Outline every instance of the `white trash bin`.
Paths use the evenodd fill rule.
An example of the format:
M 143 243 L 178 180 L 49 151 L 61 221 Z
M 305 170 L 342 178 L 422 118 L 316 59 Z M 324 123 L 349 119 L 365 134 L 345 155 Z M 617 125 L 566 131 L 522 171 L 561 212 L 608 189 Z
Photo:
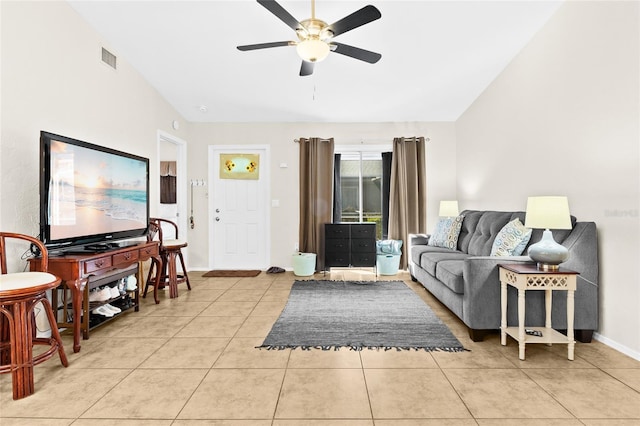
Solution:
M 309 276 L 314 275 L 315 271 L 316 261 L 316 253 L 297 253 L 292 256 L 293 271 L 295 276 Z

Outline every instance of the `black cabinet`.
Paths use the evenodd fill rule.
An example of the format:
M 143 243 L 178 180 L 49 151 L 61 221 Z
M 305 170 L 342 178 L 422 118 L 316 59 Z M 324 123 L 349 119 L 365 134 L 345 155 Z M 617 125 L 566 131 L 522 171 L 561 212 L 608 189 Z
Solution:
M 376 263 L 376 223 L 339 223 L 337 224 L 325 224 L 325 270 L 329 270 L 330 267 L 374 267 Z

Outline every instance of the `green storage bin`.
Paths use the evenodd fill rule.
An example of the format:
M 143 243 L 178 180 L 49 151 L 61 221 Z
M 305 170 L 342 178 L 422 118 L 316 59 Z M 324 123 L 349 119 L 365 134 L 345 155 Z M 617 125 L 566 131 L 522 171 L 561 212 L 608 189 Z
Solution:
M 297 253 L 292 256 L 293 271 L 295 276 L 309 276 L 314 275 L 315 271 L 316 261 L 316 253 Z

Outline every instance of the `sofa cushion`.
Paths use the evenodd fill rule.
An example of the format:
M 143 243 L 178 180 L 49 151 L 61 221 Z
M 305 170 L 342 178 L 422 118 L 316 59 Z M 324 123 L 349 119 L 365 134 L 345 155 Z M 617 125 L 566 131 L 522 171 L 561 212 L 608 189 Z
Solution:
M 428 244 L 431 246 L 447 248 L 456 251 L 458 239 L 464 217 L 461 215 L 456 217 L 452 217 L 440 218 L 433 233 L 429 239 Z
M 500 230 L 493 243 L 490 256 L 520 256 L 523 252 L 531 236 L 532 230 L 523 225 L 519 218 L 515 218 L 509 222 Z
M 458 251 L 453 251 L 449 250 L 448 252 L 438 252 L 424 253 L 420 260 L 420 266 L 427 272 L 431 275 L 435 277 L 436 275 L 436 268 L 439 263 L 443 261 L 456 260 L 463 260 L 470 256 L 469 255 Z
M 460 213 L 464 215 L 464 219 L 458 241 L 458 250 L 467 253 L 470 240 L 474 233 L 480 218 L 484 212 L 471 210 L 466 210 Z
M 421 265 L 421 258 L 424 253 L 443 252 L 451 252 L 451 250 L 443 248 L 429 246 L 425 244 L 426 245 L 415 245 L 410 248 L 410 252 L 409 254 L 411 262 L 417 265 Z
M 468 253 L 475 256 L 490 256 L 492 246 L 496 237 L 502 228 L 511 220 L 512 212 L 485 211 L 480 218 L 475 229 L 475 231 L 469 240 Z
M 443 260 L 437 264 L 435 277 L 442 282 L 447 287 L 454 292 L 460 294 L 464 294 L 464 283 L 463 272 L 464 260 Z

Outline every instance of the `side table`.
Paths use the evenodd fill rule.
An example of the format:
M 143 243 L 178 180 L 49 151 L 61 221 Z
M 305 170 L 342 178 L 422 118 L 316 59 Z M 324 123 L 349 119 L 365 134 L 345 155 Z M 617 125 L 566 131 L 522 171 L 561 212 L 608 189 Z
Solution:
M 561 268 L 557 270 L 539 270 L 535 264 L 499 264 L 499 272 L 501 287 L 501 345 L 506 345 L 507 334 L 519 342 L 519 360 L 525 360 L 525 346 L 529 343 L 542 343 L 550 345 L 554 343 L 568 344 L 568 360 L 574 360 L 574 293 L 576 289 L 578 272 Z M 525 295 L 527 290 L 545 290 L 545 308 L 546 312 L 545 327 L 525 327 Z M 567 292 L 567 336 L 553 329 L 551 324 L 552 290 L 563 290 Z M 508 284 L 518 289 L 518 327 L 507 327 L 507 288 Z M 540 336 L 526 334 L 525 329 L 541 333 Z

